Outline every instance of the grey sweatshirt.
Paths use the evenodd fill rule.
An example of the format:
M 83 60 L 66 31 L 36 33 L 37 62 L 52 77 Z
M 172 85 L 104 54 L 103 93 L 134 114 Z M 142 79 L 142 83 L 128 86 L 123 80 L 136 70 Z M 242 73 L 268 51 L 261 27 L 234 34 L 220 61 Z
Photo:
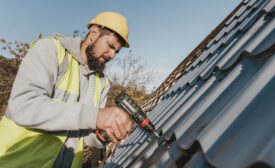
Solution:
M 51 96 L 54 91 L 54 86 L 62 70 L 58 69 L 57 54 L 57 49 L 52 40 L 47 38 L 39 40 L 29 52 L 23 60 L 21 64 L 14 83 L 10 97 L 6 113 L 7 117 L 19 125 L 30 128 L 52 132 L 64 132 L 68 131 L 75 132 L 79 132 L 79 130 L 96 130 L 96 121 L 99 108 L 104 108 L 106 103 L 109 86 L 102 86 L 100 106 L 96 108 L 93 104 L 95 84 L 95 77 L 84 63 L 80 50 L 81 38 L 65 37 L 56 33 L 55 36 L 68 51 L 79 61 L 80 75 L 80 93 L 79 102 L 74 102 L 60 103 L 52 100 Z M 103 147 L 100 141 L 97 139 L 95 134 L 90 131 L 84 137 L 84 143 L 89 146 Z M 78 143 L 78 137 L 71 135 L 66 141 L 65 145 L 74 149 L 74 152 Z M 105 78 L 101 77 L 101 84 L 105 84 Z

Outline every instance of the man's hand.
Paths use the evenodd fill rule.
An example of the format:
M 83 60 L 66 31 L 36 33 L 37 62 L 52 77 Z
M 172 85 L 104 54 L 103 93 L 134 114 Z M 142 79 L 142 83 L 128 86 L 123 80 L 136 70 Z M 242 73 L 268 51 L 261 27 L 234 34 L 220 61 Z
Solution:
M 96 127 L 97 125 L 97 128 L 106 132 L 112 142 L 116 142 L 126 138 L 127 134 L 129 134 L 131 131 L 131 121 L 128 114 L 121 109 L 117 107 L 110 107 L 112 108 L 108 108 L 100 109 L 98 113 Z

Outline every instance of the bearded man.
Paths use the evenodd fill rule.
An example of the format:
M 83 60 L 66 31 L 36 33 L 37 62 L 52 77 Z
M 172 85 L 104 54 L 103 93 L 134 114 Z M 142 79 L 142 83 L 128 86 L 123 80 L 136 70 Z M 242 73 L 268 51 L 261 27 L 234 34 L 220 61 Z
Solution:
M 89 146 L 103 147 L 102 143 L 95 134 L 96 129 L 105 131 L 112 142 L 116 142 L 126 138 L 127 134 L 131 132 L 131 122 L 127 113 L 116 107 L 105 108 L 109 87 L 109 83 L 103 72 L 106 63 L 115 57 L 122 47 L 129 47 L 128 38 L 128 26 L 125 17 L 115 12 L 103 12 L 98 15 L 88 23 L 89 32 L 84 40 L 79 37 L 67 37 L 57 34 L 49 38 L 38 40 L 31 48 L 21 64 L 15 81 L 11 93 L 6 113 L 0 123 L 0 134 L 1 138 L 0 147 L 0 167 L 82 167 L 83 151 L 83 143 Z

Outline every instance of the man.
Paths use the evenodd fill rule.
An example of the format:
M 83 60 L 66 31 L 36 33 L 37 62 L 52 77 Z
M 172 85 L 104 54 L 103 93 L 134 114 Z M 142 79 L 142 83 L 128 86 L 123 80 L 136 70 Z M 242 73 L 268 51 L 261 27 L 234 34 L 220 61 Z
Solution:
M 116 142 L 126 138 L 131 129 L 131 123 L 128 115 L 119 108 L 115 107 L 109 108 L 104 108 L 106 103 L 107 93 L 110 87 L 108 81 L 102 72 L 107 62 L 114 58 L 115 54 L 120 51 L 121 47 L 129 47 L 128 38 L 128 28 L 126 19 L 120 14 L 112 12 L 103 12 L 95 17 L 88 25 L 89 32 L 83 42 L 80 37 L 65 37 L 58 34 L 52 37 L 46 39 L 38 40 L 33 46 L 22 62 L 12 89 L 8 107 L 5 115 L 0 123 L 0 167 L 81 167 L 83 156 L 83 142 L 89 146 L 103 147 L 103 145 L 94 132 L 98 129 L 105 131 L 112 142 Z

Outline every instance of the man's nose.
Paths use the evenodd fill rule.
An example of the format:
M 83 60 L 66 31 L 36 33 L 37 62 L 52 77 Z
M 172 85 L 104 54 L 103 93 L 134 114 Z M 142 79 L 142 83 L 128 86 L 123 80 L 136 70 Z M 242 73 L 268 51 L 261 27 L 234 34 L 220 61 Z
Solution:
M 110 50 L 108 54 L 111 60 L 112 59 L 115 57 L 116 51 L 114 50 Z

